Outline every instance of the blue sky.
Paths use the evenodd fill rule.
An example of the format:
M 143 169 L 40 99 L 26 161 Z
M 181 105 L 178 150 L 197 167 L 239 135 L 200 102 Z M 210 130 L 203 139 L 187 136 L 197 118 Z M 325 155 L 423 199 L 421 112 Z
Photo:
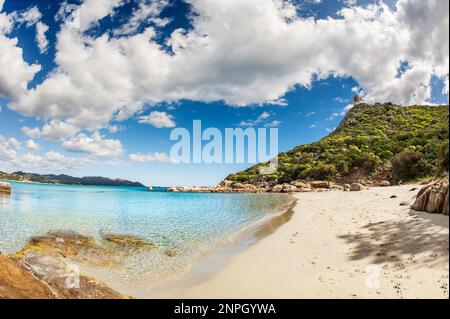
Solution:
M 417 20 L 417 10 L 408 10 L 420 3 L 412 0 L 378 2 L 372 1 L 297 1 L 263 0 L 257 8 L 254 0 L 231 1 L 226 5 L 208 1 L 154 0 L 145 1 L 115 0 L 98 9 L 92 1 L 19 1 L 5 0 L 1 13 L 10 29 L 0 26 L 0 50 L 4 44 L 5 59 L 0 61 L 0 129 L 0 171 L 24 170 L 42 173 L 64 173 L 79 176 L 96 175 L 137 180 L 150 185 L 213 185 L 232 172 L 246 168 L 251 164 L 174 164 L 154 160 L 132 161 L 131 154 L 168 154 L 174 142 L 168 140 L 173 127 L 192 128 L 192 120 L 202 120 L 203 127 L 236 128 L 267 114 L 255 127 L 276 126 L 279 130 L 279 150 L 283 151 L 323 138 L 338 125 L 356 91 L 369 102 L 393 101 L 400 104 L 431 103 L 448 103 L 448 7 L 441 21 L 427 22 L 427 10 L 435 12 L 440 4 L 429 1 L 429 6 L 420 5 L 423 13 L 421 32 L 410 23 Z M 81 6 L 81 28 L 73 30 L 65 25 L 67 3 Z M 434 53 L 420 51 L 412 42 L 430 34 L 439 34 L 427 45 Z M 45 31 L 38 40 L 37 29 L 44 26 Z M 433 32 L 433 28 L 444 29 L 443 34 Z M 380 43 L 380 33 L 386 43 Z

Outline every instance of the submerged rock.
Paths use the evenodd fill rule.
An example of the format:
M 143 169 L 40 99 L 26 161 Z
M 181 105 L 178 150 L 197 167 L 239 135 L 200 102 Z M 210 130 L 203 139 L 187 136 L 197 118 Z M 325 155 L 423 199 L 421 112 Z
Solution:
M 107 242 L 115 244 L 123 248 L 131 250 L 146 250 L 155 248 L 156 246 L 155 244 L 144 239 L 135 236 L 127 235 L 122 235 L 106 234 L 101 237 Z
M 133 254 L 138 253 L 156 248 L 156 244 L 145 239 L 129 235 L 107 234 L 102 234 L 102 241 L 96 242 L 92 237 L 86 236 L 70 231 L 60 231 L 56 232 L 51 232 L 44 235 L 31 238 L 28 245 L 13 256 L 19 257 L 29 251 L 36 251 L 52 257 L 60 257 L 93 266 L 102 267 L 112 267 L 121 265 L 127 257 Z
M 59 231 L 57 232 L 51 232 L 44 235 L 31 238 L 28 245 L 21 251 L 14 256 L 19 256 L 27 252 L 28 250 L 41 252 L 48 256 L 57 257 L 61 257 L 84 263 L 91 265 L 104 267 L 105 266 L 113 266 L 121 263 L 120 257 L 112 251 L 100 246 L 96 244 L 93 238 L 75 233 L 70 231 Z
M 449 215 L 449 183 L 448 176 L 444 178 L 436 181 L 422 188 L 417 195 L 416 200 L 412 207 L 412 209 L 419 211 L 423 211 L 434 214 L 440 214 Z
M 157 244 L 135 236 L 126 235 L 104 234 L 101 241 L 96 241 L 93 237 L 81 235 L 72 231 L 57 231 L 31 238 L 26 246 L 18 252 L 10 256 L 0 255 L 0 298 L 68 298 L 73 299 L 84 298 L 106 299 L 128 298 L 91 278 L 80 273 L 80 265 L 108 268 L 115 267 L 123 264 L 125 260 L 133 254 L 156 248 Z M 171 257 L 175 256 L 179 253 L 174 250 L 168 250 L 163 253 Z
M 123 264 L 125 260 L 133 254 L 157 247 L 154 243 L 135 236 L 108 234 L 102 236 L 102 241 L 96 242 L 93 237 L 86 236 L 70 231 L 47 232 L 44 236 L 37 236 L 30 239 L 28 244 L 20 251 L 8 257 L 0 254 L 0 298 L 93 298 L 97 299 L 102 298 L 114 299 L 119 298 L 128 298 L 91 278 L 80 273 L 80 265 L 107 268 L 119 266 Z M 171 252 L 166 255 L 174 256 L 176 252 Z
M 11 194 L 12 190 L 11 185 L 9 183 L 5 182 L 0 182 L 0 194 Z

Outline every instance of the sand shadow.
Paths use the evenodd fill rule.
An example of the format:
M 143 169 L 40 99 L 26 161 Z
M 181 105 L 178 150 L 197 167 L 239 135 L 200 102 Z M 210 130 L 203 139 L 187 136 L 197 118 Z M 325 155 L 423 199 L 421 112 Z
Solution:
M 443 256 L 448 256 L 449 244 L 449 234 L 444 227 L 435 225 L 430 219 L 424 219 L 417 217 L 401 221 L 397 220 L 374 223 L 370 223 L 364 226 L 362 233 L 340 235 L 339 238 L 354 246 L 349 255 L 350 260 L 357 260 L 368 259 L 370 263 L 376 264 L 391 263 L 395 263 L 400 261 L 411 260 L 411 256 L 420 253 L 424 254 L 428 257 L 421 261 L 421 266 L 429 266 L 435 263 L 439 262 L 439 258 Z

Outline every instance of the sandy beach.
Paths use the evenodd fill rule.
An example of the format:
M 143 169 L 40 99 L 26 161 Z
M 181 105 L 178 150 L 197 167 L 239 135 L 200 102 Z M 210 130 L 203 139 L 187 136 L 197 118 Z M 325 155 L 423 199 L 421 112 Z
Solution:
M 340 192 L 299 193 L 294 195 L 298 200 L 291 219 L 272 233 L 245 250 L 233 256 L 215 273 L 200 280 L 189 280 L 189 274 L 148 289 L 143 297 L 156 298 L 448 298 L 449 244 L 448 216 L 412 212 L 409 207 L 421 186 L 406 185 L 397 187 L 375 188 L 359 192 Z

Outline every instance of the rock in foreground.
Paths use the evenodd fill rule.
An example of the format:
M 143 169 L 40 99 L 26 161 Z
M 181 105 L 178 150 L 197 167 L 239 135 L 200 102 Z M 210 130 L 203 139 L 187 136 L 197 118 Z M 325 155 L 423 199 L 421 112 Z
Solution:
M 25 268 L 4 255 L 0 254 L 0 299 L 11 299 L 15 298 L 20 299 L 48 299 L 57 298 L 48 285 L 41 281 L 37 278 Z
M 11 185 L 9 183 L 5 182 L 0 182 L 0 194 L 11 194 Z
M 28 251 L 25 255 L 20 258 L 11 258 L 0 254 L 0 298 L 11 299 L 120 299 L 127 298 L 108 287 L 87 276 L 81 275 L 62 261 L 39 252 L 34 252 Z
M 30 298 L 41 299 L 45 298 L 72 299 L 117 299 L 128 298 L 115 291 L 94 279 L 80 273 L 80 265 L 89 265 L 99 267 L 114 267 L 120 265 L 126 257 L 139 251 L 154 248 L 154 244 L 133 236 L 105 235 L 102 242 L 98 243 L 92 238 L 69 231 L 57 231 L 41 236 L 33 237 L 22 250 L 10 256 L 0 255 L 0 298 Z
M 440 214 L 449 215 L 449 181 L 448 177 L 446 177 L 427 185 L 420 190 L 418 194 L 415 202 L 411 208 L 418 211 L 423 211 L 434 214 Z

